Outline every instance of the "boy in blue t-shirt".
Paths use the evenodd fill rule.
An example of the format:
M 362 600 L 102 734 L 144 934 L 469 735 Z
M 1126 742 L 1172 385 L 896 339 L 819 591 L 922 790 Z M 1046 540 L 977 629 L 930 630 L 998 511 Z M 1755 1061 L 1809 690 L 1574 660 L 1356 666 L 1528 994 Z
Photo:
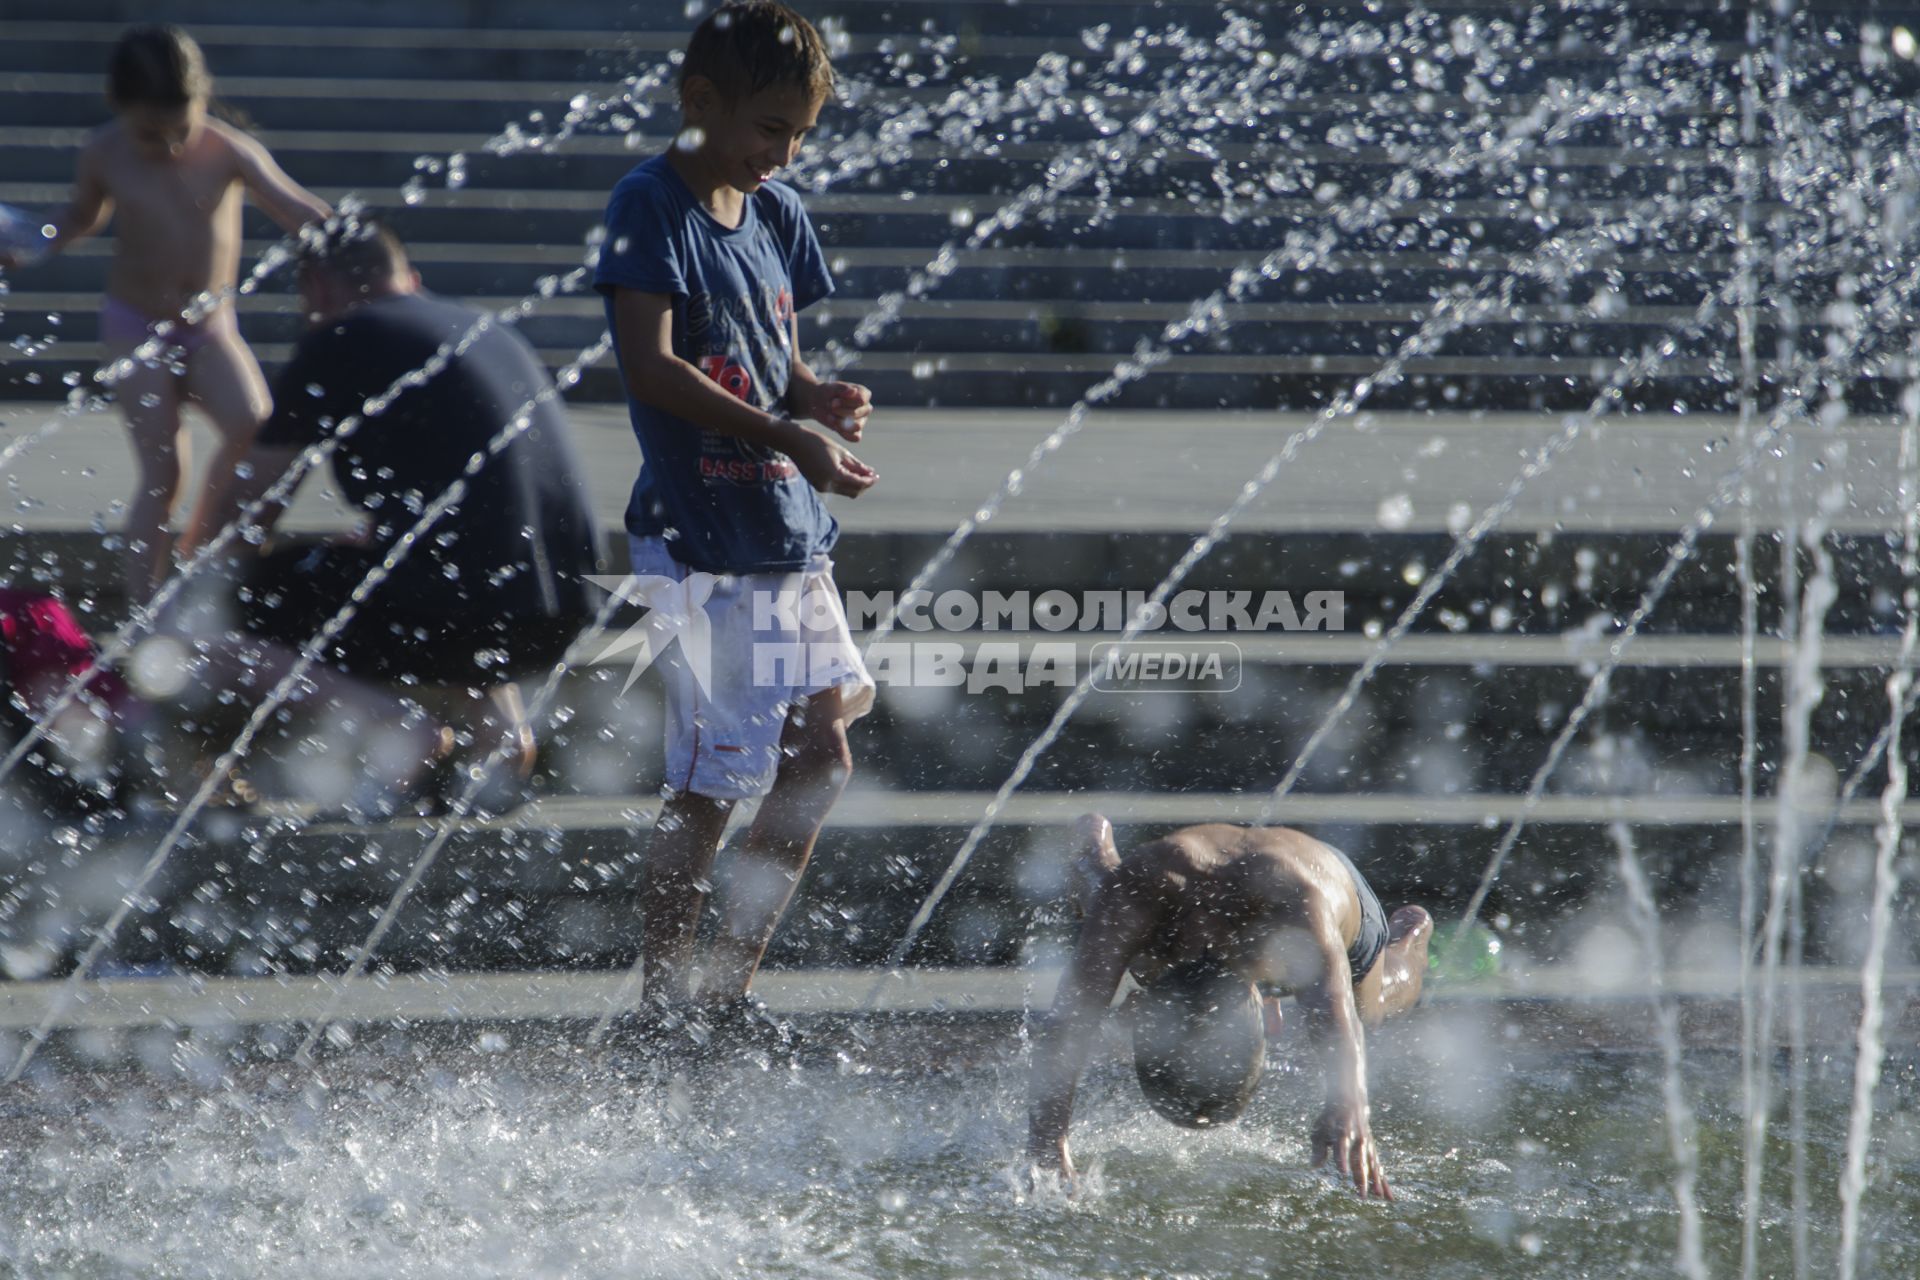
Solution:
M 721 7 L 695 30 L 681 68 L 682 132 L 670 152 L 639 164 L 614 188 L 606 214 L 607 237 L 597 271 L 644 462 L 626 514 L 634 571 L 681 638 L 660 665 L 667 685 L 668 796 L 652 834 L 643 889 L 644 982 L 649 1002 L 662 1010 L 689 1000 L 693 942 L 716 854 L 735 801 L 766 797 L 729 865 L 729 884 L 700 995 L 714 1021 L 760 1022 L 746 990 L 852 766 L 845 726 L 872 706 L 874 687 L 851 638 L 827 557 L 839 530 L 819 494 L 859 495 L 878 477 L 832 435 L 800 425 L 809 418 L 847 441 L 859 441 L 872 406 L 864 386 L 819 380 L 800 358 L 795 314 L 833 291 L 819 242 L 795 191 L 771 177 L 793 159 L 835 85 L 824 42 L 807 20 L 780 4 L 758 0 Z

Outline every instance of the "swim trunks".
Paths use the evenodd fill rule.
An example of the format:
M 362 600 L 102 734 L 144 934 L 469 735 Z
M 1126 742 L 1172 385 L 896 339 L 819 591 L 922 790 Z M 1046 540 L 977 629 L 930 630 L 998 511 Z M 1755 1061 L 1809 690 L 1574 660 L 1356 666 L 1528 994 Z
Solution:
M 164 347 L 178 348 L 187 356 L 219 338 L 224 328 L 232 325 L 232 308 L 223 307 L 196 323 L 190 323 L 178 316 L 152 317 L 131 304 L 109 295 L 103 299 L 99 320 L 100 341 L 107 346 L 137 347 L 156 336 L 155 330 L 164 322 L 171 321 L 173 325 L 161 339 Z
M 1342 850 L 1326 845 L 1345 866 L 1352 877 L 1361 908 L 1361 926 L 1348 953 L 1353 982 L 1357 984 L 1369 973 L 1388 941 L 1388 924 L 1380 901 L 1351 859 Z

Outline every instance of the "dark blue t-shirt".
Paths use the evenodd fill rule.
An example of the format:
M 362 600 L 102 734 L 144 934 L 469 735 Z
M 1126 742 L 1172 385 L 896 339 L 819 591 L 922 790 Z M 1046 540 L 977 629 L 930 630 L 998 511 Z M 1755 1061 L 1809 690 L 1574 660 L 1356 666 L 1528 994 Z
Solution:
M 771 180 L 746 200 L 741 225 L 729 230 L 702 206 L 663 155 L 636 165 L 612 191 L 595 283 L 606 296 L 610 327 L 615 287 L 673 297 L 673 351 L 741 399 L 768 412 L 781 411 L 795 354 L 791 344 L 793 314 L 830 294 L 833 287 L 817 237 L 794 190 Z M 663 538 L 676 561 L 710 573 L 743 573 L 797 569 L 836 542 L 838 525 L 789 457 L 780 451 L 705 429 L 629 398 L 630 417 L 644 458 L 624 519 L 630 533 Z

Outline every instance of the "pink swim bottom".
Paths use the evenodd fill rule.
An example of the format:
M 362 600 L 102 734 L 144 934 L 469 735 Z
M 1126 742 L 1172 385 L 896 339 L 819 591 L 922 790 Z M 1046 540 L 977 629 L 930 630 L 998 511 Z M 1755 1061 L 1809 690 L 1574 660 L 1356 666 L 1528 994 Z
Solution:
M 188 323 L 177 316 L 151 317 L 134 305 L 108 295 L 103 299 L 99 322 L 99 333 L 102 343 L 110 347 L 137 347 L 156 336 L 156 330 L 169 319 L 173 324 L 162 339 L 165 347 L 178 348 L 189 355 L 220 338 L 230 322 L 231 312 L 224 308 L 197 323 Z

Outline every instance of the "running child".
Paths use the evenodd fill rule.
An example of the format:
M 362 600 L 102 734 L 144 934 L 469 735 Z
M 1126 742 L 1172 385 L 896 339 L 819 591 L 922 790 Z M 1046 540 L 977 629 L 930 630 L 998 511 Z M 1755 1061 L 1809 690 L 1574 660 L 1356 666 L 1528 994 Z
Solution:
M 655 585 L 647 601 L 686 623 L 661 664 L 667 687 L 667 797 L 652 834 L 643 887 L 644 990 L 663 1027 L 692 1014 L 713 1029 L 761 1036 L 770 1024 L 746 992 L 852 766 L 846 726 L 870 709 L 875 687 L 853 643 L 827 556 L 839 533 L 819 494 L 860 495 L 878 478 L 834 437 L 858 442 L 872 407 L 864 386 L 818 378 L 801 359 L 795 314 L 833 291 L 822 249 L 796 192 L 773 176 L 792 161 L 835 87 L 827 52 L 815 27 L 786 6 L 757 0 L 719 8 L 693 34 L 681 68 L 682 133 L 668 153 L 643 161 L 614 188 L 606 214 L 606 241 L 597 271 L 644 461 L 625 516 L 634 574 Z M 690 981 L 694 943 L 718 849 L 735 803 L 764 796 L 754 821 L 729 859 L 718 932 L 697 994 Z
M 80 151 L 73 198 L 53 220 L 50 252 L 96 232 L 112 217 L 117 237 L 98 329 L 108 368 L 125 361 L 166 326 L 158 359 L 132 360 L 114 388 L 132 438 L 138 481 L 127 511 L 127 587 L 135 604 L 146 599 L 171 566 L 174 553 L 188 554 L 232 519 L 232 474 L 272 407 L 258 363 L 240 336 L 229 294 L 238 276 L 243 195 L 249 195 L 286 232 L 329 216 L 329 206 L 291 180 L 256 140 L 208 115 L 213 84 L 200 48 L 182 29 L 154 24 L 130 29 L 115 44 L 108 63 L 107 98 L 117 118 L 95 132 Z M 221 443 L 176 546 L 169 525 L 189 451 L 180 411 L 191 400 L 217 431 Z M 207 296 L 219 299 L 202 314 Z

